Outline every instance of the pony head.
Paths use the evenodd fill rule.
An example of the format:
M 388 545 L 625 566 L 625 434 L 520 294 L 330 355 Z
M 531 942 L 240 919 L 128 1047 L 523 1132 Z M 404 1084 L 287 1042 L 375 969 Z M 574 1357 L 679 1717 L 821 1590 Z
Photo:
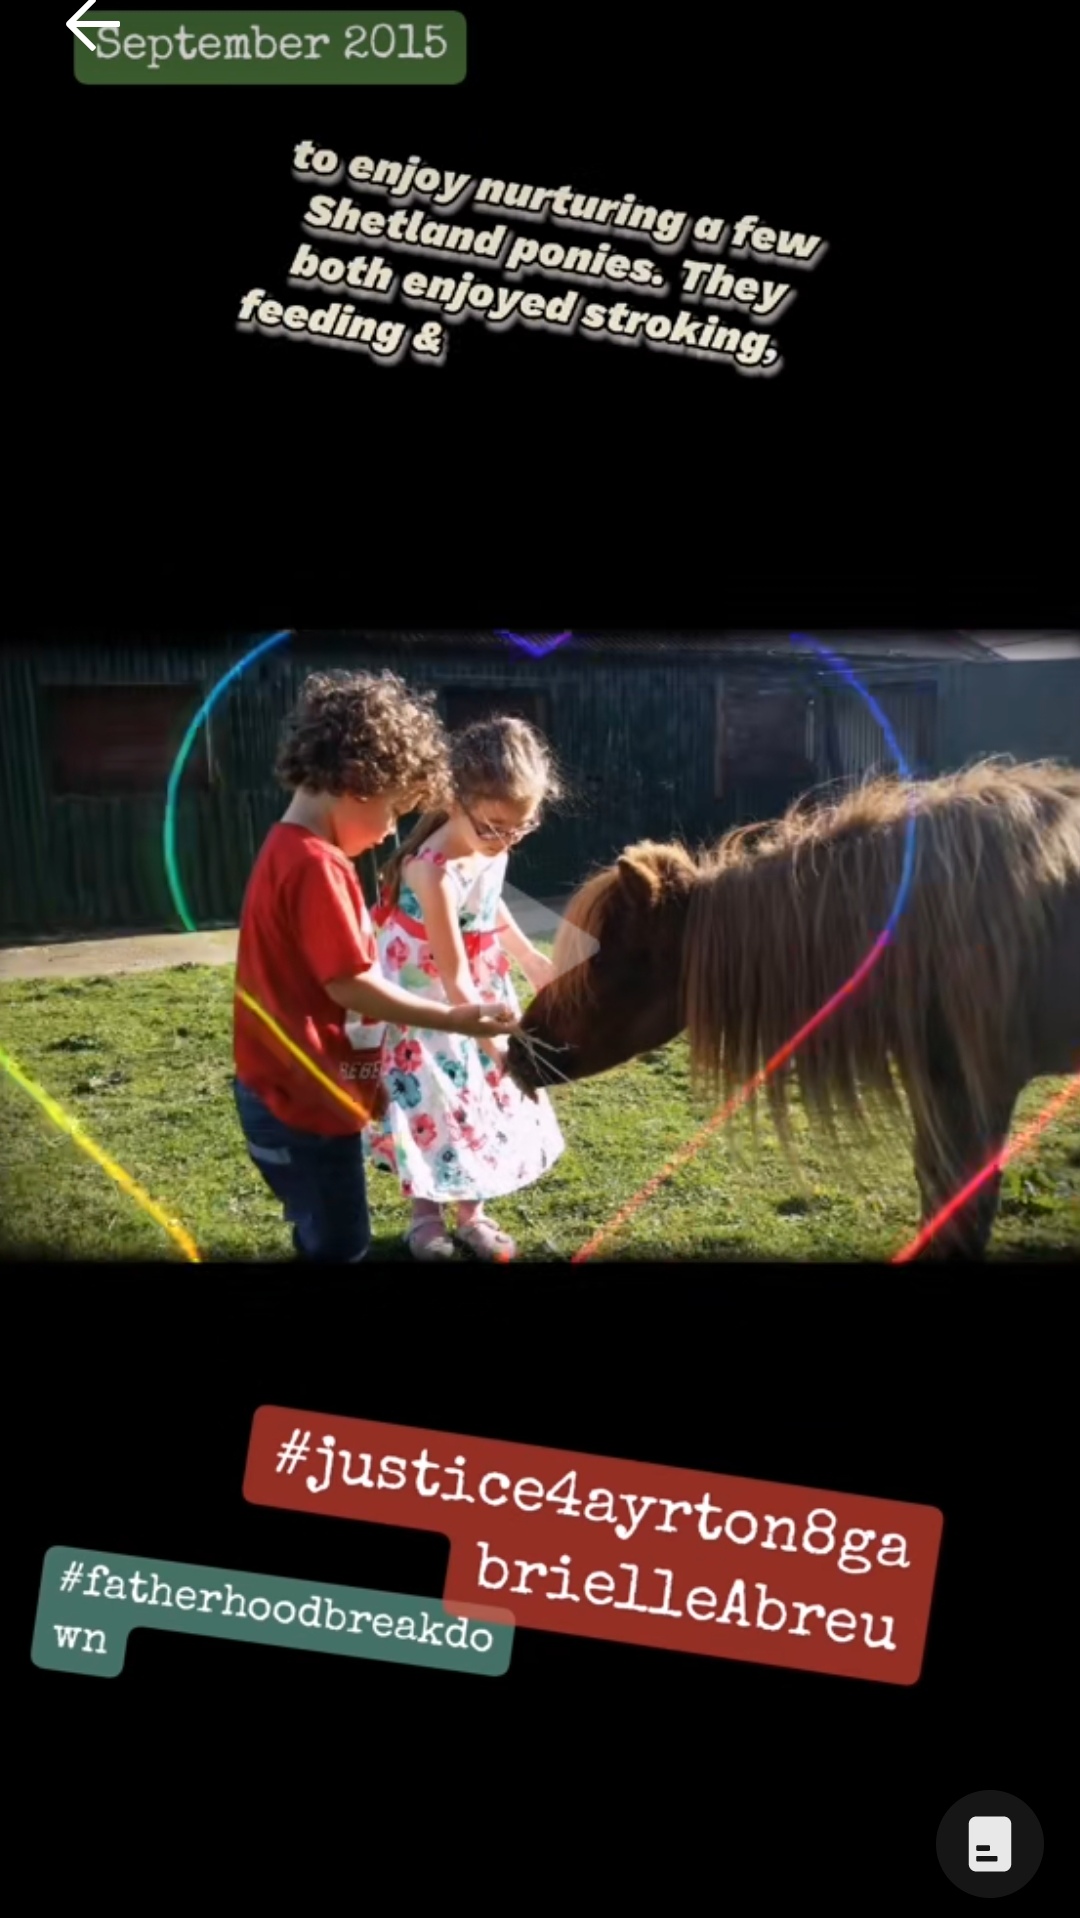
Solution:
M 670 1042 L 683 1028 L 681 976 L 685 927 L 699 868 L 684 847 L 643 842 L 625 850 L 616 863 L 589 878 L 570 902 L 554 948 L 555 979 L 531 1002 L 509 1044 L 508 1074 L 531 1097 L 539 1088 L 591 1077 Z M 580 958 L 582 933 L 599 948 L 586 959 Z

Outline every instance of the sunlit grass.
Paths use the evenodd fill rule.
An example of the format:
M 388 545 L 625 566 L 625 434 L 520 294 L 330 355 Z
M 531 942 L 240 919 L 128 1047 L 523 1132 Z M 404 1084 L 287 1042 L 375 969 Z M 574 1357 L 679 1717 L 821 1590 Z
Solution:
M 80 1122 L 91 1137 L 187 1229 L 207 1258 L 263 1262 L 290 1256 L 290 1237 L 279 1210 L 246 1156 L 231 1098 L 232 967 L 181 967 L 167 971 L 65 981 L 21 981 L 5 984 L 0 1040 L 22 1069 Z M 887 1259 L 913 1236 L 919 1221 L 909 1141 L 904 1127 L 878 1146 L 844 1157 L 795 1110 L 799 1171 L 793 1170 L 764 1115 L 755 1144 L 746 1114 L 736 1115 L 599 1250 L 599 1258 L 840 1260 Z M 542 1182 L 491 1209 L 528 1259 L 569 1258 L 593 1237 L 697 1130 L 702 1120 L 690 1107 L 686 1046 L 680 1042 L 647 1059 L 554 1095 L 568 1150 Z M 163 1231 L 4 1073 L 0 1080 L 0 1242 L 9 1256 L 22 1250 L 73 1259 L 175 1258 L 181 1255 Z M 1075 1257 L 1080 1251 L 1080 1105 L 1077 1101 L 1027 1153 L 1008 1165 L 991 1257 Z M 400 1258 L 407 1208 L 390 1176 L 373 1173 L 369 1181 L 377 1258 Z M 1027 1088 L 1014 1127 L 1036 1116 L 1063 1081 L 1043 1080 Z

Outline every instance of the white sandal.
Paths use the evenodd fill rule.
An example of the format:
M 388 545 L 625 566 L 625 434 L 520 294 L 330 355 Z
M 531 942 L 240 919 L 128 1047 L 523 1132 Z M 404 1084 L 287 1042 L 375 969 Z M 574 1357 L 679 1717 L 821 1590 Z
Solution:
M 425 1218 L 413 1223 L 405 1233 L 404 1240 L 413 1258 L 421 1262 L 441 1262 L 455 1258 L 455 1246 L 441 1218 Z
M 455 1235 L 457 1241 L 476 1256 L 487 1261 L 501 1263 L 513 1262 L 517 1254 L 517 1247 L 513 1239 L 492 1221 L 482 1216 L 466 1226 L 458 1226 Z

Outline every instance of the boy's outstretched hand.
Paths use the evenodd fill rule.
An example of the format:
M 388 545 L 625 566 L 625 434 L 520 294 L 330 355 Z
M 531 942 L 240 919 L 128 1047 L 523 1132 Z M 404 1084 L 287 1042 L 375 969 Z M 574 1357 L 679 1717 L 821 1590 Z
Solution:
M 509 1006 L 463 1004 L 453 1008 L 456 1028 L 460 1033 L 477 1038 L 496 1037 L 507 1034 L 517 1026 L 517 1016 Z

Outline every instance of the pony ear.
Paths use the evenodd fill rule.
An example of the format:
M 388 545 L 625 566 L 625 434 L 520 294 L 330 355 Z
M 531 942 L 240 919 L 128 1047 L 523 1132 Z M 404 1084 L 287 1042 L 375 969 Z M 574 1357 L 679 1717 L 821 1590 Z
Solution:
M 694 861 L 684 848 L 672 845 L 660 846 L 649 841 L 625 850 L 617 862 L 617 870 L 626 888 L 639 902 L 650 906 L 658 903 L 665 892 L 686 879 L 694 870 Z

